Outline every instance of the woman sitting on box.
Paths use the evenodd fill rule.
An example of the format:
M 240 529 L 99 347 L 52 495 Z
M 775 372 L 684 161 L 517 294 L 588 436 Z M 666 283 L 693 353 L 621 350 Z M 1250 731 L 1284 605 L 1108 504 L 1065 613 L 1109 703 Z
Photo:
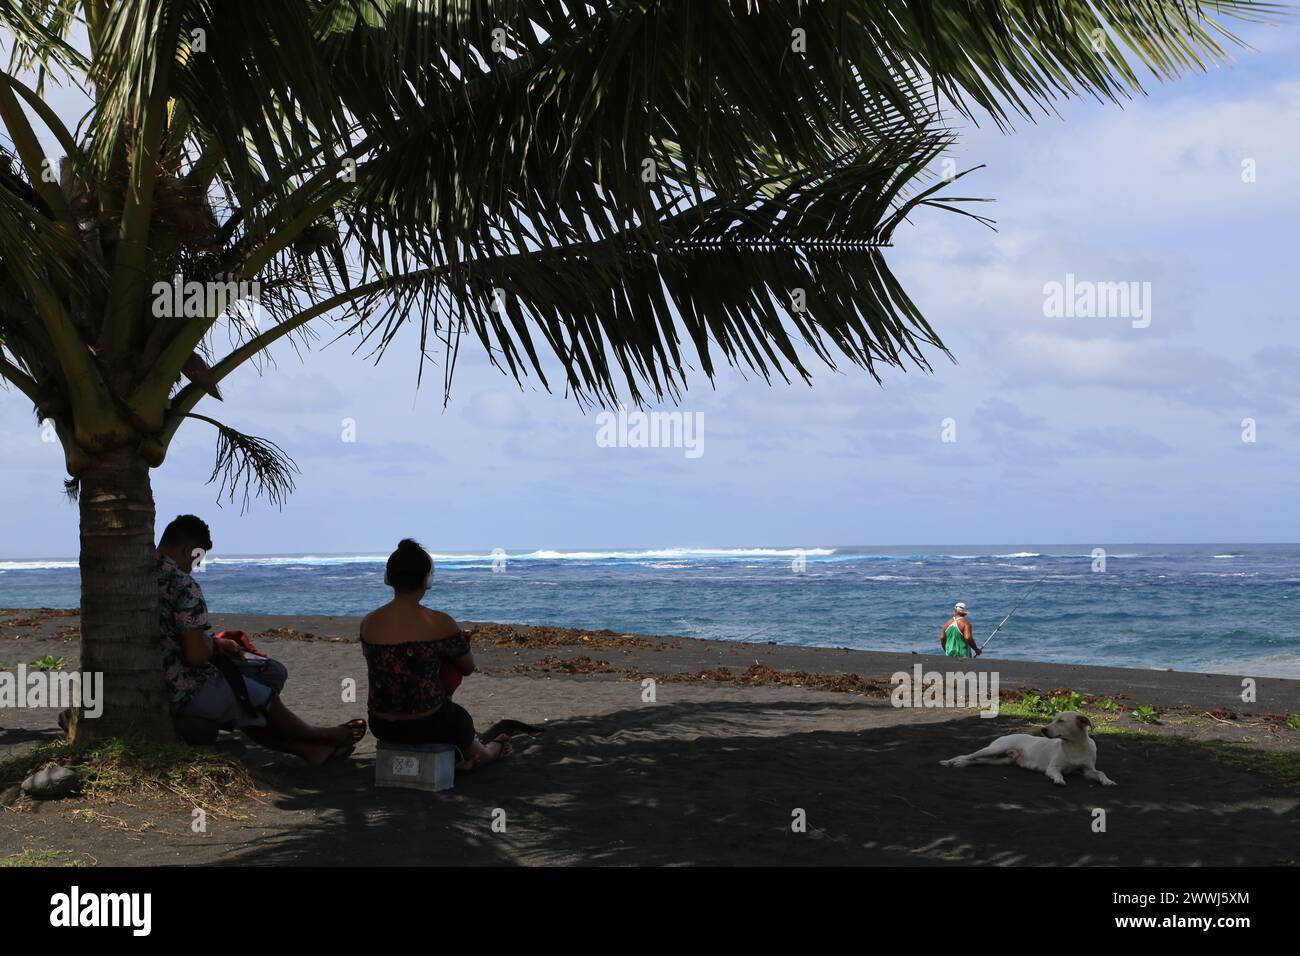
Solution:
M 433 583 L 433 563 L 429 554 L 413 539 L 404 539 L 387 561 L 385 583 L 394 589 L 393 600 L 367 615 L 361 623 L 360 639 L 368 670 L 370 729 L 377 739 L 396 744 L 445 744 L 457 746 L 461 756 L 459 770 L 469 770 L 495 761 L 511 752 L 510 735 L 502 734 L 485 744 L 476 737 L 470 713 L 450 699 L 461 678 L 474 672 L 475 665 L 468 638 L 452 616 L 422 606 L 420 602 Z

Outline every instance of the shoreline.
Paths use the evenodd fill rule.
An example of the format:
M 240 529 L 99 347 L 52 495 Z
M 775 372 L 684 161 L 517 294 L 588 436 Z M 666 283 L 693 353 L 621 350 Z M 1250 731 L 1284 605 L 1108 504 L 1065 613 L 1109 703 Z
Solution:
M 1300 543 L 1109 544 L 1102 552 L 1112 564 L 1097 568 L 1088 548 L 1067 544 L 1019 544 L 718 548 L 686 547 L 567 551 L 526 548 L 504 551 L 510 573 L 485 549 L 438 548 L 435 557 L 441 585 L 428 599 L 459 618 L 536 625 L 607 628 L 663 635 L 687 634 L 705 640 L 789 643 L 891 652 L 939 650 L 930 633 L 958 596 L 970 602 L 981 639 L 1014 607 L 1019 612 L 988 653 L 1007 659 L 1048 664 L 1187 671 L 1300 680 L 1300 657 L 1285 638 L 1300 562 Z M 365 615 L 388 596 L 381 586 L 383 554 L 353 552 L 208 555 L 215 609 L 238 615 Z M 79 572 L 70 559 L 65 570 L 8 569 L 0 560 L 0 606 L 76 607 L 81 598 Z
M 560 651 L 584 650 L 591 670 L 567 670 L 563 673 L 612 673 L 617 670 L 664 674 L 672 678 L 706 673 L 720 668 L 743 671 L 757 661 L 778 671 L 822 675 L 854 675 L 865 680 L 886 681 L 896 672 L 911 674 L 918 663 L 923 671 L 997 673 L 1003 690 L 1020 688 L 1048 692 L 1065 689 L 1096 697 L 1123 699 L 1164 708 L 1227 709 L 1244 715 L 1285 714 L 1300 712 L 1300 679 L 1262 675 L 1202 672 L 998 658 L 992 651 L 979 658 L 953 658 L 931 653 L 865 650 L 844 647 L 748 642 L 561 627 L 464 621 L 465 629 L 476 631 L 475 650 L 486 651 L 482 661 L 489 666 L 511 663 L 531 667 Z M 260 642 L 299 641 L 356 642 L 361 617 L 349 615 L 273 615 L 211 614 L 214 629 L 244 630 Z M 0 661 L 16 664 L 4 655 L 9 638 L 70 641 L 76 628 L 78 609 L 0 609 Z M 1244 679 L 1255 680 L 1256 701 L 1242 701 Z

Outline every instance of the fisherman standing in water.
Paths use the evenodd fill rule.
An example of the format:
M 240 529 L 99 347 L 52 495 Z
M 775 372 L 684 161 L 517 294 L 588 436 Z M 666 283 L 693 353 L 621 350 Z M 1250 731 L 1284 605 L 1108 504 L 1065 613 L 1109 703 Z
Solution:
M 960 657 L 977 656 L 982 653 L 974 640 L 972 628 L 967 615 L 966 605 L 959 601 L 954 607 L 953 615 L 945 624 L 941 632 L 940 645 L 947 656 Z

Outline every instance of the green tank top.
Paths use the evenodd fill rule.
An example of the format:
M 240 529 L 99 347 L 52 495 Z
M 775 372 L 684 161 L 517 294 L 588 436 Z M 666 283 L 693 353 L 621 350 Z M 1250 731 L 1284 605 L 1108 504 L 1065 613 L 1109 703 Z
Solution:
M 970 655 L 969 649 L 961 630 L 953 620 L 949 622 L 945 630 L 945 652 L 946 656 L 965 657 Z

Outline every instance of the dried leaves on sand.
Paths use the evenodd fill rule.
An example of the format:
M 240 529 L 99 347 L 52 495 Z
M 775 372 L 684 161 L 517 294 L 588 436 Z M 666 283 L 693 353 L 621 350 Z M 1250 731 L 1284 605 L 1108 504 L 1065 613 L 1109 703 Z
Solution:
M 708 681 L 730 683 L 747 686 L 791 686 L 840 693 L 852 693 L 864 696 L 883 697 L 888 695 L 892 688 L 888 681 L 867 679 L 853 673 L 826 673 L 799 671 L 781 671 L 756 660 L 742 673 L 738 675 L 723 667 L 690 673 L 645 674 L 637 673 L 629 675 L 639 678 L 651 677 L 660 682 L 685 682 Z
M 0 609 L 0 629 L 13 628 L 34 628 L 51 619 L 73 617 L 80 615 L 79 609 L 63 609 L 42 608 L 38 609 Z
M 517 664 L 514 669 L 519 672 L 534 671 L 549 673 L 572 674 L 610 673 L 623 673 L 620 669 L 609 666 L 607 662 L 584 656 L 563 659 L 555 655 L 548 655 L 528 664 Z
M 642 648 L 647 649 L 662 649 L 666 643 L 606 629 L 591 631 L 574 628 L 542 626 L 523 626 L 489 623 L 465 625 L 474 644 L 517 649 L 541 649 L 578 646 L 598 650 Z
M 792 686 L 839 693 L 852 693 L 864 696 L 885 697 L 891 692 L 889 681 L 867 679 L 852 673 L 820 673 L 800 671 L 781 671 L 758 661 L 738 675 L 725 666 L 690 672 L 651 673 L 638 670 L 612 667 L 605 661 L 582 656 L 565 659 L 554 655 L 548 655 L 531 663 L 514 665 L 517 672 L 539 671 L 544 673 L 577 674 L 616 673 L 633 680 L 652 679 L 662 683 L 727 683 L 748 686 Z

